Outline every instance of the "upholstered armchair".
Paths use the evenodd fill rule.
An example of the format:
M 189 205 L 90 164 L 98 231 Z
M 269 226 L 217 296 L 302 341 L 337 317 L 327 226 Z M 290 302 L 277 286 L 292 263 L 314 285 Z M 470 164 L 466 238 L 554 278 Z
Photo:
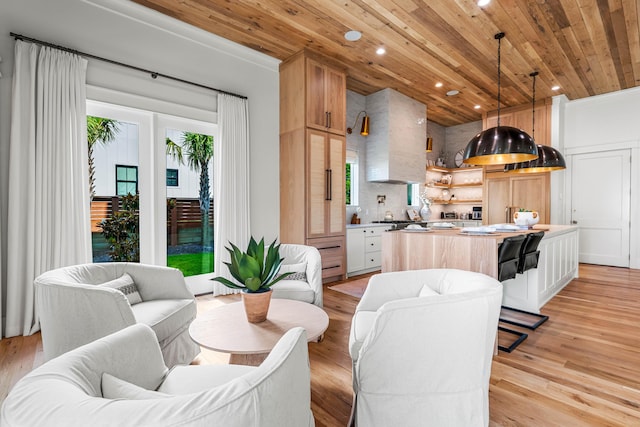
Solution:
M 280 255 L 284 260 L 280 269 L 280 273 L 291 272 L 295 273 L 285 280 L 281 280 L 272 287 L 274 298 L 282 298 L 298 300 L 314 304 L 320 307 L 323 306 L 322 271 L 321 257 L 317 248 L 310 246 L 294 244 L 281 244 L 279 251 Z
M 353 317 L 348 348 L 353 361 L 354 406 L 352 412 L 352 421 L 356 426 L 367 427 L 396 425 L 408 427 L 415 426 L 458 426 L 462 427 L 487 426 L 489 422 L 488 389 L 502 295 L 502 284 L 491 277 L 478 273 L 449 269 L 433 269 L 384 273 L 372 276 Z
M 15 385 L 3 403 L 0 424 L 7 427 L 48 426 L 152 426 L 299 427 L 314 426 L 314 421 L 310 406 L 310 376 L 306 335 L 303 328 L 295 328 L 285 333 L 264 362 L 258 367 L 231 365 L 207 365 L 177 366 L 170 370 L 165 365 L 155 334 L 147 325 L 137 324 L 70 351 L 30 372 Z
M 188 329 L 196 314 L 195 298 L 187 288 L 182 274 L 178 269 L 134 263 L 100 263 L 64 267 L 46 272 L 35 279 L 36 310 L 40 320 L 45 360 L 49 360 L 77 347 L 137 323 L 148 324 L 154 331 L 163 353 L 165 362 L 168 366 L 190 363 L 201 350 L 190 338 Z

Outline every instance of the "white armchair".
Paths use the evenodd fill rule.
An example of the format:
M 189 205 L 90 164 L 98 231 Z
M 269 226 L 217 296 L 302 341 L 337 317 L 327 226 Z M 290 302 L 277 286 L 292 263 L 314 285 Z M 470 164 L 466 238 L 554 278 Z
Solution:
M 44 273 L 35 279 L 36 309 L 40 320 L 45 360 L 49 360 L 77 347 L 134 324 L 141 323 L 149 325 L 155 332 L 167 365 L 189 364 L 201 350 L 191 339 L 187 330 L 196 315 L 196 300 L 187 288 L 182 274 L 178 269 L 134 263 L 99 263 L 64 267 Z M 100 286 L 107 282 L 124 277 L 126 272 L 137 288 L 141 302 L 132 305 L 122 291 L 106 286 Z
M 289 276 L 291 279 L 282 280 L 273 286 L 273 297 L 298 300 L 314 304 L 322 308 L 323 304 L 322 266 L 320 253 L 317 248 L 310 246 L 294 244 L 281 244 L 279 251 L 280 255 L 284 260 L 281 266 L 280 273 L 290 272 L 299 273 L 304 273 L 304 279 L 301 275 Z
M 502 295 L 502 284 L 491 277 L 478 273 L 449 269 L 434 269 L 384 273 L 372 276 L 353 317 L 348 348 L 353 361 L 354 404 L 351 416 L 356 425 L 369 427 L 394 425 L 411 426 L 443 426 L 462 427 L 487 426 L 489 422 L 488 389 Z
M 286 333 L 259 367 L 228 365 L 178 366 L 168 371 L 154 333 L 147 325 L 139 324 L 124 329 L 66 353 L 29 373 L 14 386 L 2 405 L 0 424 L 7 427 L 48 426 L 212 426 L 241 427 L 250 426 L 273 427 L 293 427 L 314 426 L 314 421 L 310 406 L 310 378 L 306 334 L 303 328 L 294 328 Z

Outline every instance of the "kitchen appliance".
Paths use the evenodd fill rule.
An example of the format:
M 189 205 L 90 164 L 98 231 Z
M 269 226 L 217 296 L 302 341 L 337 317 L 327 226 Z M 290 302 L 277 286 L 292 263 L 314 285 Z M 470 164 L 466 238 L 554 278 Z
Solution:
M 475 220 L 482 220 L 482 207 L 472 207 L 472 219 Z

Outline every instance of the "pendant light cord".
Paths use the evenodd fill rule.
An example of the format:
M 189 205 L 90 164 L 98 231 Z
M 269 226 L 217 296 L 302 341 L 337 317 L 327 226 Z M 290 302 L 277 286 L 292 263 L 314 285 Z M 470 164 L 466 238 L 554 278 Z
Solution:
M 535 110 L 536 88 L 536 76 L 539 74 L 536 70 L 529 75 L 534 78 L 533 79 L 533 86 L 532 107 L 532 138 L 535 142 Z
M 498 76 L 497 80 L 498 88 L 498 94 L 497 101 L 498 99 L 497 118 L 497 127 L 501 126 L 500 125 L 500 121 L 501 91 L 501 84 L 500 80 L 501 74 L 501 39 L 505 36 L 504 32 L 495 34 L 494 38 L 498 40 Z

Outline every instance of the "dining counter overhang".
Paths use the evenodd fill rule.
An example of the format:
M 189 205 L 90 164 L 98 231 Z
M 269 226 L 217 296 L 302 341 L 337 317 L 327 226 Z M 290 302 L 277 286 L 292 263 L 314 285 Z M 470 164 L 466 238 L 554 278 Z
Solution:
M 410 230 L 399 230 L 385 232 L 382 237 L 382 272 L 437 268 L 452 268 L 483 273 L 498 278 L 498 247 L 505 238 L 521 233 L 544 231 L 545 234 L 539 245 L 540 255 L 537 268 L 526 271 L 512 279 L 504 281 L 503 305 L 527 311 L 539 313 L 541 307 L 574 278 L 578 276 L 578 230 L 577 226 L 537 224 L 533 229 L 482 235 L 471 235 L 461 232 L 461 229 L 433 229 L 427 232 L 417 232 Z

